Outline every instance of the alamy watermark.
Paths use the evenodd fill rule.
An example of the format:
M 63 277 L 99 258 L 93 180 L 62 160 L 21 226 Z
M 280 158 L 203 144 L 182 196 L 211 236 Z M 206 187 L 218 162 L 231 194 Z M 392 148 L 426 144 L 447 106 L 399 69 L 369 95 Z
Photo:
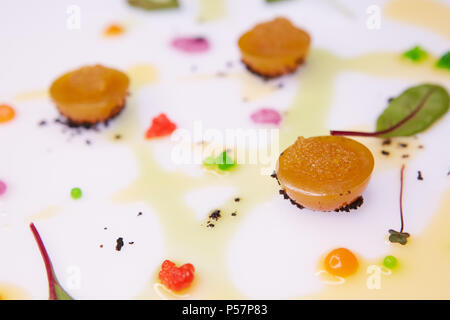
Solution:
M 260 171 L 262 175 L 271 175 L 274 169 L 279 155 L 279 129 L 254 129 L 230 128 L 222 130 L 209 128 L 204 128 L 202 121 L 194 121 L 192 130 L 182 129 L 177 129 L 171 136 L 171 141 L 175 143 L 172 149 L 171 156 L 172 163 L 179 165 L 186 164 L 202 164 L 206 157 L 216 156 L 225 151 L 227 152 L 236 164 L 247 164 L 260 166 Z

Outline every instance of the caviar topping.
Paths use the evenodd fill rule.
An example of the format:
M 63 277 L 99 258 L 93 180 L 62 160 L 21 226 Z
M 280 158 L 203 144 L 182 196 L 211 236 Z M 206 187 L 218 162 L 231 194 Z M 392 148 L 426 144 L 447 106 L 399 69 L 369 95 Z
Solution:
M 374 160 L 370 151 L 362 144 L 352 139 L 330 136 L 320 136 L 308 138 L 299 137 L 295 143 L 284 151 L 279 157 L 276 175 L 283 190 L 291 200 L 302 206 L 315 210 L 326 211 L 335 210 L 350 204 L 360 197 L 367 185 L 374 166 Z
M 86 66 L 76 70 L 66 73 L 54 81 L 50 88 L 50 94 L 60 113 L 67 117 L 72 122 L 76 124 L 93 124 L 107 120 L 118 114 L 123 108 L 125 104 L 125 99 L 128 92 L 129 80 L 126 74 L 120 71 L 99 65 Z
M 253 29 L 241 36 L 238 43 L 242 54 L 242 60 L 247 66 L 251 70 L 265 77 L 275 77 L 295 70 L 299 64 L 303 62 L 308 52 L 310 44 L 310 37 L 308 33 L 303 30 L 296 27 L 286 18 L 276 18 L 274 20 L 256 25 Z

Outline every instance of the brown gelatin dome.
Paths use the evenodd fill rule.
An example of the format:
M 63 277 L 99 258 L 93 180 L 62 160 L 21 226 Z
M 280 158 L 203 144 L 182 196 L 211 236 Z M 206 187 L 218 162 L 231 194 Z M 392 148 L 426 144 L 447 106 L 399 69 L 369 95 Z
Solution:
M 61 76 L 53 82 L 50 88 L 50 95 L 60 113 L 69 119 L 69 121 L 75 124 L 93 124 L 106 121 L 112 118 L 121 112 L 125 105 L 125 100 L 128 93 L 129 79 L 127 75 L 120 71 L 100 65 L 85 66 L 73 71 L 71 71 Z
M 242 59 L 243 63 L 252 71 L 264 77 L 272 78 L 295 71 L 300 64 L 305 60 L 309 50 L 311 40 L 309 34 L 305 31 L 293 25 L 288 19 L 280 17 L 273 20 L 256 25 L 253 29 L 247 32 L 240 37 L 238 44 L 241 51 Z
M 308 138 L 299 137 L 294 144 L 289 147 L 280 155 L 277 165 L 276 175 L 281 187 L 288 197 L 296 203 L 304 207 L 319 211 L 330 211 L 342 208 L 352 203 L 359 198 L 367 186 L 374 167 L 374 159 L 371 151 L 362 144 L 354 140 L 339 136 L 319 136 Z

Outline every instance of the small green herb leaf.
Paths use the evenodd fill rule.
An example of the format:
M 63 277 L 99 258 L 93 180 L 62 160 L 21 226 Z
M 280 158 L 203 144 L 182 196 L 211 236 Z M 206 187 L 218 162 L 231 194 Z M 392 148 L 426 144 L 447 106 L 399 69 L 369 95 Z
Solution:
M 403 57 L 408 59 L 414 62 L 421 62 L 425 60 L 428 56 L 428 53 L 420 47 L 418 46 L 416 46 L 411 49 L 403 53 Z
M 405 232 L 400 232 L 390 229 L 389 232 L 389 241 L 393 243 L 399 243 L 403 245 L 405 245 L 407 242 L 408 237 L 409 239 L 410 234 Z
M 42 257 L 44 261 L 44 264 L 46 269 L 49 288 L 49 300 L 74 300 L 70 296 L 61 286 L 56 278 L 52 265 L 52 264 L 40 235 L 33 223 L 31 223 L 30 228 L 33 234 L 39 248 Z
M 176 8 L 179 6 L 178 0 L 128 0 L 128 3 L 133 6 L 139 7 L 148 10 L 155 10 L 159 9 Z
M 436 66 L 436 67 L 449 70 L 450 72 L 450 51 L 448 51 L 437 61 Z
M 429 84 L 425 84 L 410 88 L 405 91 L 398 97 L 393 99 L 383 113 L 378 117 L 376 131 L 382 131 L 391 127 L 400 122 L 411 114 L 423 101 L 423 105 L 413 117 L 394 130 L 381 135 L 383 137 L 410 136 L 423 131 L 432 125 L 433 123 L 447 112 L 449 108 L 449 95 L 443 87 L 436 85 Z

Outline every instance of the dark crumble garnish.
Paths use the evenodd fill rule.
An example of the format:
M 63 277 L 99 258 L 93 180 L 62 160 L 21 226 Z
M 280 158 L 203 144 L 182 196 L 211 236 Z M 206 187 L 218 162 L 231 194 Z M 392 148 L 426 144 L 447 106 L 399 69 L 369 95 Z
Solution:
M 363 198 L 364 197 L 360 196 L 353 201 L 353 202 L 338 209 L 333 210 L 336 212 L 348 212 L 351 210 L 355 210 L 359 208 L 363 203 Z M 285 191 L 286 190 L 280 189 L 279 194 L 283 196 L 284 199 L 288 200 L 294 205 L 300 209 L 304 209 L 305 207 L 300 204 L 299 204 L 289 197 Z M 275 172 L 273 172 L 271 176 L 272 177 L 276 179 L 279 185 L 280 185 L 277 176 Z M 350 194 L 352 193 L 349 189 L 346 193 Z M 344 196 L 341 192 L 340 196 Z
M 399 143 L 398 145 L 400 146 L 398 147 L 405 148 L 409 145 L 406 143 Z
M 98 247 L 103 248 L 103 245 L 102 244 Z
M 383 151 L 382 149 L 381 154 L 387 156 L 390 154 L 388 151 L 384 150 Z
M 127 243 L 130 245 L 133 245 L 134 243 L 134 241 L 132 241 Z
M 423 149 L 425 147 L 423 145 L 419 145 L 418 147 L 419 149 Z
M 242 199 L 238 197 L 234 198 L 235 203 L 236 202 L 238 202 Z
M 236 216 L 237 214 L 237 212 L 235 211 L 231 213 L 231 216 Z
M 382 145 L 389 145 L 393 142 L 392 141 L 389 137 L 388 139 L 384 139 L 382 142 Z
M 278 89 L 280 89 L 284 88 L 284 84 L 283 83 L 279 83 L 277 86 Z
M 211 220 L 216 221 L 221 218 L 220 210 L 217 209 L 213 211 L 209 216 L 209 217 Z
M 104 226 L 104 230 L 107 230 L 109 228 L 105 227 Z
M 142 216 L 143 213 L 142 212 L 138 212 L 137 216 Z
M 285 191 L 281 189 L 280 191 L 279 189 L 279 193 L 283 196 L 283 198 L 287 200 L 288 199 L 291 203 L 293 205 L 300 209 L 304 209 L 305 207 L 299 204 L 293 200 L 287 195 Z
M 423 180 L 422 172 L 420 170 L 418 171 L 417 180 Z
M 120 251 L 124 245 L 123 239 L 124 238 L 120 237 L 116 240 L 116 248 L 115 246 L 116 251 Z
M 88 139 L 85 140 L 86 145 L 90 145 L 93 143 Z
M 333 210 L 336 212 L 350 212 L 350 210 L 355 210 L 362 206 L 363 202 L 363 197 L 361 196 L 359 197 L 351 203 L 343 207 Z
M 38 124 L 38 126 L 42 127 L 47 125 L 47 121 L 45 120 L 41 120 Z
M 403 153 L 402 158 L 409 158 L 409 154 L 404 154 Z
M 115 134 L 114 138 L 115 140 L 119 140 L 122 139 L 122 135 L 120 134 Z
M 216 226 L 214 224 L 210 223 L 208 223 L 207 226 L 209 228 L 213 228 Z
M 394 99 L 394 97 L 390 97 L 389 99 L 388 97 L 388 101 L 389 103 L 393 101 Z

